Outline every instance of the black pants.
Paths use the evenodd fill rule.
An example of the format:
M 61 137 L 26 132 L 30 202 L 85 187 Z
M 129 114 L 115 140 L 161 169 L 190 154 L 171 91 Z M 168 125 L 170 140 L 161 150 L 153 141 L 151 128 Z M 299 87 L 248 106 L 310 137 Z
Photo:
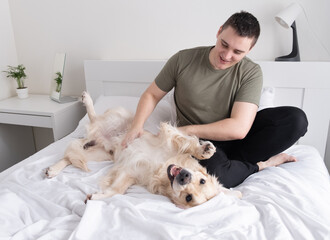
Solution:
M 260 161 L 266 161 L 271 157 L 285 150 L 291 146 L 301 137 L 307 132 L 308 121 L 306 115 L 301 109 L 294 107 L 277 107 L 275 108 L 269 108 L 259 111 L 256 116 L 255 120 L 249 132 L 245 138 L 241 140 L 227 141 L 212 141 L 216 148 L 216 153 L 209 159 L 200 161 L 200 164 L 207 168 L 208 172 L 218 177 L 219 182 L 223 184 L 226 188 L 234 187 L 241 183 L 250 175 L 260 170 L 256 163 Z

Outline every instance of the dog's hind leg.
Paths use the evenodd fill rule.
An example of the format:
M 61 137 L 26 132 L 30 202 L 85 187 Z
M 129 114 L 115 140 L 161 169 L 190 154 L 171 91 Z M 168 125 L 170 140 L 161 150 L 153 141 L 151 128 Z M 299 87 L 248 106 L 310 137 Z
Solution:
M 83 149 L 86 150 L 91 147 L 96 145 L 96 141 L 94 140 L 92 140 L 88 142 L 83 145 Z
M 131 186 L 136 183 L 135 182 L 133 178 L 125 174 L 121 173 L 114 179 L 114 180 L 111 185 L 102 192 L 100 192 L 88 195 L 85 202 L 88 200 L 98 200 L 111 197 L 117 194 L 124 194 L 130 186 Z
M 208 159 L 213 155 L 216 150 L 215 146 L 211 142 L 199 140 L 196 136 L 190 136 L 185 134 L 181 132 L 176 128 L 166 123 L 162 123 L 160 129 L 160 134 L 162 138 L 166 141 L 180 153 L 187 153 L 193 156 L 198 159 Z
M 93 101 L 89 94 L 85 91 L 82 94 L 82 101 L 84 104 L 86 108 L 87 113 L 90 120 L 92 123 L 95 120 L 97 115 L 96 115 L 93 104 Z
M 83 159 L 77 158 L 74 158 L 70 159 L 70 160 L 72 164 L 72 165 L 85 171 L 85 172 L 89 172 L 90 170 L 88 169 L 86 161 Z
M 47 178 L 52 178 L 56 176 L 67 166 L 71 164 L 71 163 L 67 158 L 63 158 L 58 162 L 50 167 L 46 169 L 45 176 L 46 174 Z

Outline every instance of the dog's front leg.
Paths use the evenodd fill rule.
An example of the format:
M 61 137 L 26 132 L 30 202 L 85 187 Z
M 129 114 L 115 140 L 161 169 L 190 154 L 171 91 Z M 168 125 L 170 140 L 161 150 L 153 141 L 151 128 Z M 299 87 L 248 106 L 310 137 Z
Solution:
M 200 140 L 195 136 L 191 136 L 184 134 L 181 132 L 176 128 L 166 123 L 161 123 L 160 133 L 166 141 L 169 139 L 172 146 L 172 147 L 176 148 L 177 151 L 181 153 L 187 153 L 195 157 L 196 158 L 201 160 L 210 158 L 215 153 L 216 149 L 214 145 L 209 141 L 204 141 Z
M 216 151 L 216 149 L 212 142 L 208 141 L 199 140 L 199 146 L 196 146 L 198 147 L 194 149 L 194 153 L 193 151 L 191 155 L 200 160 L 207 159 L 208 159 L 213 156 L 213 155 Z

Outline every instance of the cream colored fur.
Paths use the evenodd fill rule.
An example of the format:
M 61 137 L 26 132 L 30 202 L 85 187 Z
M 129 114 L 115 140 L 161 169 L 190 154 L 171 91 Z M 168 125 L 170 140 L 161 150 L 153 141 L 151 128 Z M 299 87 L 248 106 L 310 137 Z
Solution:
M 63 159 L 48 169 L 46 175 L 50 178 L 56 176 L 62 169 L 71 164 L 88 172 L 87 161 L 96 161 L 111 160 L 115 163 L 106 176 L 102 179 L 101 184 L 102 191 L 87 196 L 87 200 L 95 200 L 107 198 L 117 194 L 124 194 L 130 186 L 136 184 L 144 186 L 152 193 L 168 196 L 179 207 L 186 208 L 198 205 L 205 202 L 221 192 L 241 197 L 241 192 L 228 190 L 218 183 L 216 177 L 209 175 L 196 159 L 208 159 L 215 153 L 215 148 L 211 142 L 205 141 L 200 141 L 197 137 L 184 135 L 176 128 L 166 123 L 161 123 L 159 134 L 154 135 L 146 131 L 140 138 L 136 139 L 125 148 L 120 145 L 124 136 L 133 119 L 133 115 L 129 112 L 122 108 L 111 109 L 99 116 L 95 114 L 92 99 L 85 91 L 82 98 L 87 110 L 90 121 L 86 138 L 73 141 L 67 149 Z

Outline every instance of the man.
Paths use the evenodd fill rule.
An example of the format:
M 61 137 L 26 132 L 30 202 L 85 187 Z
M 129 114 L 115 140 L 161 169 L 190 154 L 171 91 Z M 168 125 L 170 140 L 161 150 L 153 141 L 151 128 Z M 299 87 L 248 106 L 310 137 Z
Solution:
M 154 81 L 142 95 L 137 108 L 133 123 L 122 144 L 124 147 L 143 133 L 143 125 L 159 101 L 174 87 L 174 94 L 179 128 L 182 132 L 212 141 L 218 150 L 211 159 L 200 161 L 201 165 L 205 166 L 210 174 L 214 174 L 225 187 L 233 187 L 239 184 L 250 175 L 269 166 L 277 166 L 283 163 L 296 161 L 295 157 L 280 153 L 295 143 L 307 130 L 307 118 L 302 110 L 292 107 L 283 107 L 268 109 L 257 112 L 262 86 L 262 73 L 259 66 L 246 57 L 257 41 L 260 33 L 260 28 L 257 19 L 251 14 L 243 11 L 234 14 L 222 25 L 216 35 L 217 39 L 215 46 L 194 48 L 181 51 L 171 57 Z

